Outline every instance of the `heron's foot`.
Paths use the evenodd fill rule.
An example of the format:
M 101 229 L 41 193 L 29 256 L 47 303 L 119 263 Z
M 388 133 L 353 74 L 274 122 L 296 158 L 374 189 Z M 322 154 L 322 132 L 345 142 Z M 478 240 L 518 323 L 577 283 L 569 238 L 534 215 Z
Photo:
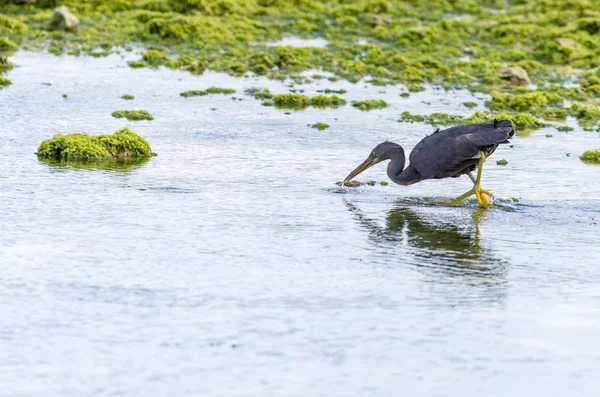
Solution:
M 494 197 L 492 193 L 488 191 L 483 189 L 479 186 L 474 186 L 473 188 L 464 194 L 456 198 L 458 201 L 462 201 L 470 196 L 475 195 L 477 200 L 481 207 L 487 207 L 491 205 Z
M 475 194 L 480 205 L 480 206 L 485 207 L 486 207 L 490 206 L 493 202 L 494 197 L 492 193 L 477 186 Z

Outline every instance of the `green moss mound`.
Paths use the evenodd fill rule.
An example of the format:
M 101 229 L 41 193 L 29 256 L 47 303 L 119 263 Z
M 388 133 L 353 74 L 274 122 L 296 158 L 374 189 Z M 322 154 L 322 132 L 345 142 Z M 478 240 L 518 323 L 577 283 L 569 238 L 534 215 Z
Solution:
M 385 108 L 389 105 L 383 100 L 379 100 L 371 99 L 372 100 L 358 101 L 352 101 L 352 107 L 356 107 L 362 111 L 367 111 L 375 109 L 380 109 Z
M 330 127 L 329 126 L 329 125 L 325 123 L 321 122 L 317 122 L 317 123 L 311 125 L 311 128 L 314 128 L 319 130 L 320 131 L 324 130 Z
M 273 96 L 272 100 L 275 106 L 281 107 L 296 108 L 300 108 L 307 107 L 311 105 L 311 99 L 305 95 L 299 94 L 278 94 Z
M 143 54 L 142 58 L 146 63 L 151 66 L 157 66 L 162 64 L 169 60 L 169 58 L 167 54 L 160 50 L 154 49 L 149 49 Z
M 580 157 L 580 158 L 583 162 L 600 164 L 600 150 L 591 150 L 584 152 Z
M 112 116 L 116 118 L 125 118 L 131 121 L 148 120 L 152 120 L 155 118 L 145 110 L 119 110 L 112 112 Z
M 236 93 L 235 89 L 214 87 L 210 87 L 205 90 L 191 90 L 180 93 L 181 96 L 186 98 L 196 96 L 204 96 L 214 94 L 220 94 L 227 95 Z
M 0 88 L 5 87 L 11 84 L 11 82 L 10 80 L 5 78 L 1 76 L 0 77 Z
M 0 37 L 0 54 L 10 52 L 16 51 L 17 49 L 17 45 L 7 38 L 5 37 Z
M 124 94 L 124 95 L 120 97 L 125 100 L 133 100 L 135 98 L 134 95 L 128 94 Z
M 310 104 L 315 107 L 337 107 L 342 106 L 346 104 L 346 100 L 335 95 L 330 96 L 322 95 L 318 95 L 310 99 Z
M 38 148 L 37 155 L 42 158 L 69 160 L 82 160 L 119 159 L 129 159 L 143 157 L 149 157 L 154 155 L 148 142 L 127 128 L 124 128 L 112 134 L 93 136 L 79 133 L 73 134 L 57 134 L 51 139 L 42 142 Z
M 573 104 L 570 109 L 571 113 L 578 119 L 586 121 L 594 121 L 600 119 L 600 109 L 598 106 L 591 104 L 585 105 L 577 104 Z
M 28 30 L 26 25 L 19 21 L 15 19 L 8 16 L 9 15 L 0 14 L 0 33 L 13 34 L 23 34 Z M 0 1 L 0 6 L 2 6 L 4 2 Z

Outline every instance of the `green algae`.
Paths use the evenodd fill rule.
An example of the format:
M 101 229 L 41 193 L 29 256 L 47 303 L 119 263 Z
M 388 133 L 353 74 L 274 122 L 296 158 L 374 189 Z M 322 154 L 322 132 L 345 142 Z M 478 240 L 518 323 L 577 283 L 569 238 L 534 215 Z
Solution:
M 137 69 L 145 67 L 146 64 L 144 62 L 140 61 L 129 61 L 128 64 L 131 68 Z
M 109 42 L 115 45 L 137 42 L 153 46 L 140 62 L 154 66 L 160 64 L 196 73 L 211 69 L 241 75 L 249 72 L 274 77 L 316 68 L 335 74 L 330 80 L 342 78 L 355 82 L 369 75 L 374 84 L 405 83 L 411 92 L 421 89 L 424 83 L 445 84 L 452 86 L 477 86 L 502 85 L 496 73 L 505 63 L 521 67 L 527 71 L 534 82 L 553 76 L 554 69 L 572 63 L 577 67 L 594 67 L 598 62 L 593 51 L 598 46 L 598 38 L 591 34 L 597 21 L 579 8 L 560 10 L 560 16 L 542 0 L 535 0 L 526 6 L 513 1 L 504 7 L 502 13 L 489 12 L 489 6 L 497 7 L 500 2 L 487 0 L 452 1 L 442 0 L 432 6 L 425 3 L 393 1 L 388 2 L 361 0 L 352 5 L 335 1 L 327 5 L 317 0 L 305 0 L 296 2 L 267 0 L 190 1 L 120 0 L 87 2 L 65 0 L 65 4 L 85 20 L 77 37 L 61 36 L 66 53 L 74 48 L 91 53 L 97 44 Z M 40 41 L 54 41 L 41 22 L 49 17 L 49 12 L 41 8 L 0 5 L 0 9 L 30 26 L 29 38 Z M 267 42 L 281 38 L 284 33 L 304 37 L 322 37 L 328 40 L 328 48 L 296 48 L 284 46 L 266 46 Z M 459 19 L 445 18 L 448 14 L 461 15 Z M 365 39 L 366 44 L 357 44 L 358 39 Z M 462 59 L 466 54 L 471 58 L 469 62 Z
M 265 89 L 255 88 L 250 88 L 246 90 L 245 91 L 246 94 L 260 100 L 272 99 L 274 95 L 270 93 L 269 89 L 263 88 Z
M 494 118 L 501 120 L 510 120 L 515 128 L 515 133 L 518 135 L 526 134 L 528 131 L 538 129 L 542 127 L 543 123 L 538 119 L 530 114 L 526 113 L 497 113 Z M 489 122 L 494 119 L 489 115 L 487 121 Z
M 13 5 L 0 0 L 0 36 L 15 45 L 41 48 L 47 45 L 51 53 L 62 54 L 105 56 L 121 46 L 141 45 L 145 49 L 140 60 L 128 62 L 133 68 L 161 66 L 201 75 L 206 70 L 220 71 L 235 76 L 259 75 L 282 81 L 289 79 L 299 85 L 331 73 L 330 81 L 342 79 L 355 83 L 366 82 L 374 85 L 403 84 L 409 92 L 422 91 L 427 83 L 447 89 L 466 88 L 473 92 L 492 93 L 486 116 L 499 112 L 509 115 L 531 129 L 542 124 L 537 119 L 564 120 L 563 99 L 579 102 L 579 106 L 600 95 L 600 80 L 597 71 L 600 66 L 600 15 L 593 0 L 538 0 L 505 2 L 497 0 L 438 0 L 434 2 L 362 0 L 325 3 L 315 0 L 290 1 L 282 0 L 166 0 L 110 0 L 86 1 L 66 0 L 62 3 L 83 20 L 77 35 L 47 31 L 51 8 L 59 4 L 52 0 L 39 0 L 33 5 Z M 327 39 L 326 48 L 301 48 L 267 45 L 285 35 Z M 500 72 L 508 67 L 518 67 L 526 71 L 535 89 L 519 90 L 501 78 Z M 273 98 L 271 93 L 253 95 L 265 104 L 286 107 L 320 106 L 297 98 Z M 431 123 L 453 123 L 455 117 L 439 117 Z M 585 109 L 580 121 L 591 122 L 596 118 Z M 315 69 L 320 71 L 309 79 L 300 73 Z M 324 89 L 323 94 L 341 94 L 343 90 Z M 577 80 L 581 87 L 569 87 L 565 83 Z M 323 106 L 340 106 L 341 101 L 336 104 L 325 101 Z M 571 109 L 567 112 L 576 116 L 581 111 Z M 366 104 L 358 107 L 366 110 L 374 108 Z
M 542 117 L 547 120 L 564 120 L 567 118 L 568 112 L 566 109 L 559 109 L 556 108 L 552 109 L 545 109 L 542 113 Z
M 1 76 L 0 77 L 0 88 L 6 87 L 11 84 L 11 81 L 8 79 Z
M 464 106 L 470 109 L 476 107 L 477 107 L 477 103 L 470 101 L 468 102 L 464 102 L 463 105 Z
M 347 91 L 343 89 L 336 90 L 334 89 L 325 89 L 321 90 L 317 90 L 317 92 L 321 92 L 327 94 L 345 94 Z
M 124 128 L 112 134 L 93 136 L 79 133 L 73 134 L 57 134 L 51 139 L 44 141 L 39 145 L 37 153 L 39 157 L 46 158 L 70 160 L 94 160 L 112 158 L 128 159 L 139 157 L 149 157 L 155 155 L 152 151 L 148 142 L 127 128 Z
M 152 66 L 156 66 L 164 64 L 165 62 L 169 60 L 169 56 L 164 52 L 160 50 L 156 49 L 149 49 L 143 54 L 142 59 L 146 65 Z
M 279 107 L 296 108 L 300 108 L 307 107 L 311 105 L 311 99 L 307 96 L 300 94 L 277 94 L 272 97 L 273 104 Z
M 0 37 L 0 54 L 5 53 L 9 53 L 13 52 L 17 50 L 17 45 L 6 37 Z
M 600 117 L 600 109 L 595 105 L 591 104 L 585 105 L 577 104 L 573 104 L 570 109 L 571 114 L 575 116 L 578 120 L 591 121 L 597 121 Z
M 590 95 L 595 97 L 600 95 L 600 79 L 598 76 L 592 75 L 585 79 L 580 82 L 580 85 L 583 90 Z
M 421 115 L 414 115 L 409 112 L 405 111 L 397 121 L 405 123 L 424 122 L 433 126 L 442 125 L 460 125 L 478 123 L 488 123 L 493 121 L 494 119 L 511 121 L 516 128 L 517 135 L 543 127 L 543 123 L 532 115 L 525 113 L 508 113 L 504 112 L 496 113 L 491 113 L 487 111 L 477 111 L 468 117 L 457 115 L 451 115 L 443 113 L 434 113 L 425 116 Z
M 152 120 L 155 118 L 145 110 L 119 110 L 112 112 L 112 116 L 116 118 L 125 118 L 131 121 L 148 120 Z
M 591 163 L 600 164 L 600 150 L 591 150 L 584 152 L 580 157 L 581 161 L 588 163 Z
M 346 100 L 335 95 L 330 96 L 322 95 L 318 95 L 311 98 L 310 104 L 315 107 L 337 107 L 342 106 L 346 104 Z
M 22 34 L 26 33 L 28 29 L 26 25 L 20 21 L 2 13 L 0 13 L 0 33 L 7 34 Z M 2 6 L 2 2 L 0 2 L 0 6 Z
M 419 122 L 424 122 L 433 126 L 441 125 L 445 125 L 462 124 L 466 122 L 464 116 L 459 116 L 436 112 L 426 116 L 420 115 L 414 115 L 407 111 L 406 111 L 401 114 L 400 120 L 398 118 L 398 122 L 410 123 Z
M 401 118 L 397 120 L 400 122 L 410 123 L 419 122 L 424 122 L 428 119 L 424 116 L 420 115 L 414 115 L 407 111 L 405 111 L 401 114 Z
M 180 93 L 181 96 L 186 98 L 196 96 L 203 96 L 215 94 L 220 94 L 227 95 L 236 93 L 235 89 L 214 87 L 210 87 L 205 90 L 191 90 Z
M 362 111 L 367 111 L 377 109 L 382 109 L 388 107 L 387 103 L 383 100 L 370 99 L 370 100 L 357 101 L 353 101 L 351 102 L 353 107 L 356 107 Z
M 345 105 L 346 101 L 336 95 L 330 96 L 322 95 L 318 95 L 311 98 L 302 94 L 290 93 L 292 94 L 276 94 L 271 97 L 273 106 L 284 108 L 304 108 L 309 106 L 325 108 L 326 107 L 337 107 Z M 266 101 L 262 103 L 268 106 L 270 101 Z
M 121 98 L 125 100 L 133 100 L 135 98 L 134 95 L 128 94 L 124 94 L 124 95 L 119 98 Z
M 507 160 L 503 159 L 499 159 L 501 160 L 497 160 L 496 164 L 502 166 L 506 165 L 508 164 Z
M 491 100 L 486 102 L 486 105 L 493 110 L 505 110 L 519 112 L 527 112 L 536 115 L 540 115 L 548 106 L 562 107 L 564 101 L 561 96 L 555 93 L 535 92 L 526 92 L 521 94 L 501 93 L 494 90 L 491 94 Z
M 321 122 L 317 122 L 317 123 L 311 125 L 311 128 L 315 128 L 319 130 L 320 131 L 324 130 L 330 127 L 329 126 L 329 125 L 325 123 Z

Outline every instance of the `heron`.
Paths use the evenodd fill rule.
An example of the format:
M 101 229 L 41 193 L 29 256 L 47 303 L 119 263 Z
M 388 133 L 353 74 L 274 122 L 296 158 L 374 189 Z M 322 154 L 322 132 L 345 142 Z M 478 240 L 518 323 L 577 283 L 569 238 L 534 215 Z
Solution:
M 514 129 L 510 120 L 495 120 L 491 123 L 483 123 L 458 126 L 442 130 L 438 129 L 432 134 L 425 137 L 413 149 L 409 156 L 410 164 L 405 168 L 406 157 L 403 148 L 398 144 L 386 141 L 376 146 L 371 152 L 366 160 L 355 169 L 344 179 L 343 184 L 345 184 L 375 164 L 388 160 L 387 175 L 394 183 L 405 186 L 410 185 L 429 179 L 438 179 L 468 175 L 474 184 L 473 188 L 456 198 L 460 202 L 474 194 L 481 207 L 489 206 L 494 197 L 492 193 L 481 188 L 481 180 L 484 161 L 502 144 L 509 143 L 509 139 L 514 135 Z M 472 176 L 477 168 L 477 177 Z

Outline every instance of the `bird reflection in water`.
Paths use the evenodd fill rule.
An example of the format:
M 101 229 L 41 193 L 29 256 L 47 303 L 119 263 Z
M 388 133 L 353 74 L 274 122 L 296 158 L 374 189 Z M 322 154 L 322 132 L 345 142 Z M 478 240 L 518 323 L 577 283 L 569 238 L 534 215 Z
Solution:
M 370 241 L 378 247 L 395 249 L 408 246 L 410 255 L 403 254 L 403 261 L 437 277 L 442 273 L 451 276 L 464 276 L 474 283 L 502 283 L 506 272 L 506 262 L 494 257 L 491 251 L 481 245 L 480 238 L 479 224 L 485 217 L 488 210 L 484 208 L 474 208 L 471 218 L 466 220 L 464 216 L 455 218 L 441 219 L 440 208 L 421 206 L 404 202 L 398 204 L 387 213 L 383 228 L 376 220 L 368 218 L 356 205 L 346 201 L 347 206 L 361 226 L 368 231 Z M 462 208 L 468 211 L 472 209 Z

